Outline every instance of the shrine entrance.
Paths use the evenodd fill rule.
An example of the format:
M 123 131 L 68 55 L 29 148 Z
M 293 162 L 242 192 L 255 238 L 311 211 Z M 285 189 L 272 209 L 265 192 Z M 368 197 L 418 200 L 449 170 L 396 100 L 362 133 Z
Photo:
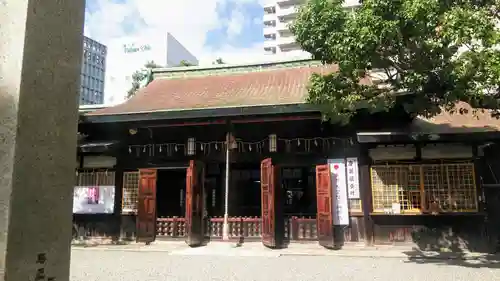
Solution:
M 185 236 L 187 244 L 192 247 L 200 246 L 205 243 L 204 234 L 204 219 L 205 213 L 204 186 L 205 176 L 203 163 L 197 161 L 191 160 L 187 168 L 183 174 L 181 171 L 166 173 L 159 177 L 159 170 L 155 169 L 141 169 L 139 173 L 139 185 L 137 222 L 137 242 L 149 244 L 155 240 L 157 228 L 156 223 L 158 214 L 169 212 L 181 215 L 184 213 L 186 235 Z M 185 185 L 185 193 L 181 185 L 184 181 Z M 160 192 L 158 188 L 167 189 Z M 171 195 L 172 198 L 164 199 Z M 169 183 L 168 178 L 173 181 Z M 157 200 L 168 200 L 161 202 Z M 181 199 L 185 195 L 185 200 Z
M 157 169 L 157 194 L 156 198 L 157 202 L 157 218 L 178 217 L 184 217 L 186 209 L 185 210 L 186 192 L 186 167 L 177 167 L 173 168 Z

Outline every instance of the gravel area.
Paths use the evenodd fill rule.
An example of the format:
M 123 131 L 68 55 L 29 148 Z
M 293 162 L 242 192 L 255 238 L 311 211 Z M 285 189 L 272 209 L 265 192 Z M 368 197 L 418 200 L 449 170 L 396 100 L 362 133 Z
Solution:
M 467 281 L 476 280 L 487 281 L 500 280 L 500 264 L 471 261 L 455 261 L 435 260 L 413 261 L 397 258 L 382 258 L 319 256 L 243 257 L 234 256 L 230 257 L 218 256 L 180 256 L 170 255 L 166 252 L 97 251 L 73 250 L 71 268 L 71 281 L 78 281 L 153 281 L 170 280 L 188 281 L 208 280 L 241 281 L 268 281 L 272 280 L 289 281 L 313 281 L 321 280 L 330 281 L 334 280 L 343 281 L 370 281 L 375 280 L 414 281 Z

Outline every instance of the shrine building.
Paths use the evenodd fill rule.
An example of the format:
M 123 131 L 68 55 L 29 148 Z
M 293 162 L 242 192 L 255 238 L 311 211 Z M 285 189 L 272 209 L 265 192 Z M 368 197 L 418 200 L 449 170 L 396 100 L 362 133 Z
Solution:
M 444 112 L 430 119 L 408 116 L 402 108 L 371 115 L 362 111 L 345 127 L 323 120 L 318 108 L 306 102 L 310 74 L 335 72 L 337 67 L 310 60 L 301 60 L 242 65 L 221 65 L 206 67 L 183 67 L 153 70 L 150 83 L 125 103 L 110 107 L 82 111 L 79 129 L 80 137 L 76 186 L 83 188 L 106 186 L 111 199 L 99 212 L 78 212 L 74 214 L 74 237 L 111 237 L 149 243 L 158 239 L 184 239 L 193 247 L 218 239 L 241 240 L 261 240 L 266 247 L 281 248 L 288 244 L 309 241 L 335 250 L 347 243 L 363 243 L 367 245 L 413 243 L 421 248 L 442 247 L 444 235 L 453 243 L 467 239 L 469 248 L 491 247 L 500 222 L 499 199 L 497 143 L 500 136 L 500 121 L 491 117 L 487 111 L 454 116 Z M 223 229 L 225 213 L 227 217 L 227 230 Z M 460 108 L 471 109 L 467 104 L 458 104 Z

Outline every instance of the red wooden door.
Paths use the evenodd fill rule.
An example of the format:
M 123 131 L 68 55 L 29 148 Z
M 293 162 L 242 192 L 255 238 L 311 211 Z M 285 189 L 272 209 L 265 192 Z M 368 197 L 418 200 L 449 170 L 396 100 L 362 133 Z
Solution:
M 281 188 L 281 185 L 278 168 L 272 164 L 272 160 L 269 157 L 261 162 L 261 198 L 262 220 L 262 242 L 264 246 L 272 248 L 280 248 L 284 246 L 284 223 Z
M 186 242 L 189 246 L 194 247 L 202 245 L 204 242 L 204 230 L 203 226 L 204 222 L 203 218 L 204 212 L 204 193 L 204 168 L 202 163 L 192 160 L 191 160 L 187 170 L 186 179 Z
M 316 167 L 316 182 L 317 204 L 317 232 L 319 244 L 327 248 L 335 248 L 334 237 L 332 199 L 332 188 L 331 175 L 329 165 L 320 165 Z
M 141 169 L 139 173 L 138 210 L 137 217 L 137 242 L 142 242 L 148 244 L 155 240 L 156 232 L 156 187 L 157 173 L 156 169 Z

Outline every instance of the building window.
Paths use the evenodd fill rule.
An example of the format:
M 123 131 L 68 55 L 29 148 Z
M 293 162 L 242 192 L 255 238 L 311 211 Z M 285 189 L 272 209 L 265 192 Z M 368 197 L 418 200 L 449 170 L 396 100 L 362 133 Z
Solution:
M 136 213 L 137 211 L 138 200 L 139 184 L 139 172 L 125 172 L 123 178 L 123 186 L 122 209 L 122 213 Z
M 476 187 L 474 175 L 474 163 L 454 163 L 452 164 L 439 164 L 383 165 L 371 167 L 372 198 L 373 206 L 373 211 L 377 213 L 390 213 L 394 214 L 405 213 L 427 213 L 474 212 L 478 212 L 478 204 Z

